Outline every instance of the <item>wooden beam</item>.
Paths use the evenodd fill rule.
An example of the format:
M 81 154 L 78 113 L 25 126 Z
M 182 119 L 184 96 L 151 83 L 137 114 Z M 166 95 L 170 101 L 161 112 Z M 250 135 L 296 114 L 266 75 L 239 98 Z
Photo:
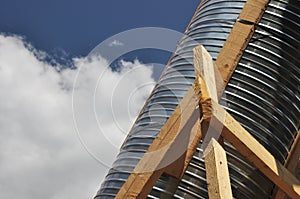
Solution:
M 219 97 L 221 97 L 220 95 L 218 98 L 218 90 L 222 91 L 223 93 L 223 87 L 217 87 L 217 82 L 215 72 L 215 68 L 213 60 L 209 53 L 202 45 L 200 45 L 193 49 L 194 55 L 194 66 L 196 78 L 200 76 L 202 77 L 206 85 L 210 98 L 216 101 L 218 101 Z M 199 78 L 198 80 L 195 81 L 199 81 Z
M 300 159 L 300 130 L 299 130 L 293 143 L 287 158 L 285 162 L 285 167 L 291 172 L 299 179 L 299 174 L 297 170 L 300 168 L 298 168 Z M 276 199 L 284 199 L 286 195 L 282 190 L 277 187 L 274 192 L 273 198 Z
M 300 130 L 299 130 L 293 143 L 287 158 L 285 164 L 286 167 L 292 172 L 296 174 L 297 166 L 299 165 L 300 155 Z
M 215 64 L 217 65 L 224 82 L 225 87 L 226 86 L 236 67 L 254 32 L 255 26 L 260 20 L 270 0 L 247 0 L 238 18 L 238 22 L 236 22 L 232 29 L 217 58 Z
M 300 198 L 300 184 L 299 180 L 278 161 L 249 133 L 223 108 L 217 103 L 212 101 L 213 115 L 221 124 L 222 122 L 224 126 L 222 133 L 222 136 L 227 140 L 243 155 L 251 162 L 267 177 L 290 197 L 294 199 Z M 223 122 L 223 116 L 225 113 L 225 121 Z
M 205 156 L 204 161 L 205 159 L 206 176 L 208 187 L 208 194 L 210 199 L 233 199 L 232 195 L 228 166 L 226 155 L 226 153 L 222 146 L 214 139 L 212 139 L 206 149 Z
M 172 165 L 173 170 L 170 174 L 174 174 L 178 178 L 182 176 L 183 168 L 184 164 L 173 165 L 171 164 L 182 156 L 188 150 L 191 141 L 198 140 L 201 138 L 201 132 L 199 128 L 200 122 L 199 123 L 200 113 L 198 104 L 198 96 L 196 96 L 193 88 L 191 87 L 185 96 L 166 123 L 145 154 L 135 168 L 133 172 L 117 194 L 116 198 L 125 198 L 129 197 L 140 198 L 146 198 L 154 185 L 163 172 L 166 171 L 168 166 Z

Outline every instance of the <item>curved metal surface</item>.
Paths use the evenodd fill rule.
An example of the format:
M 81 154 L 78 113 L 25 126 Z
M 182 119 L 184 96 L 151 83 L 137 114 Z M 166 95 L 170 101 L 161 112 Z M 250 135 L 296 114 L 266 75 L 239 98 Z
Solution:
M 228 111 L 280 161 L 284 161 L 300 124 L 300 63 L 299 59 L 300 39 L 300 20 L 299 1 L 273 0 L 269 5 L 237 67 L 222 97 L 222 101 Z M 149 97 L 144 108 L 124 143 L 118 156 L 95 198 L 113 198 L 117 193 L 162 127 L 194 80 L 193 54 L 192 49 L 199 44 L 203 44 L 215 60 L 246 0 L 229 1 L 225 0 L 203 0 L 200 8 L 197 12 L 185 34 L 184 38 L 178 43 L 178 47 L 152 93 Z M 204 161 L 200 158 L 201 142 L 185 173 L 183 178 L 180 182 L 166 175 L 161 177 L 148 197 L 153 198 L 167 197 L 172 198 L 208 198 L 206 185 Z M 225 148 L 227 153 L 233 193 L 235 198 L 269 198 L 273 185 L 254 167 L 239 154 L 230 144 L 226 143 Z

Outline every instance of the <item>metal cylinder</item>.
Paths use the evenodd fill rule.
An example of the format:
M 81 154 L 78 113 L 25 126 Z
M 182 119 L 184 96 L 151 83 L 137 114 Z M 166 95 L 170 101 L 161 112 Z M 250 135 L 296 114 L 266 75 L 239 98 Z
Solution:
M 299 1 L 271 0 L 259 24 L 256 25 L 256 30 L 224 92 L 221 102 L 229 113 L 236 119 L 264 146 L 280 161 L 284 162 L 300 124 L 300 63 L 299 59 L 300 39 L 300 18 Z M 123 145 L 118 156 L 95 198 L 113 198 L 117 193 L 169 117 L 172 113 L 194 80 L 193 54 L 192 49 L 202 43 L 215 60 L 231 30 L 246 0 L 203 0 L 200 5 L 169 63 L 158 82 Z M 153 198 L 167 197 L 172 198 L 208 198 L 206 183 L 204 161 L 200 158 L 201 148 L 201 142 L 198 147 L 181 181 L 175 179 L 164 174 L 158 181 L 148 197 Z M 233 193 L 235 198 L 269 198 L 273 188 L 273 184 L 233 148 L 230 144 L 226 143 L 225 147 L 227 154 Z

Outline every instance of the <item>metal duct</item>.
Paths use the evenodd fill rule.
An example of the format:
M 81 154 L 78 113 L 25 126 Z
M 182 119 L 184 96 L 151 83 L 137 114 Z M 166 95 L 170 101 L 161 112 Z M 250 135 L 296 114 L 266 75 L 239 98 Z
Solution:
M 300 39 L 300 3 L 296 0 L 274 0 L 269 3 L 266 11 L 240 61 L 222 97 L 222 102 L 227 110 L 262 144 L 280 161 L 284 162 L 290 147 L 299 128 L 300 114 L 300 63 L 299 59 Z M 204 45 L 215 60 L 243 6 L 246 1 L 210 0 L 203 0 L 186 32 L 186 36 L 179 42 L 178 47 L 145 105 L 135 124 L 124 143 L 116 160 L 95 198 L 113 198 L 117 193 L 162 127 L 194 80 L 193 55 L 192 49 L 199 43 Z M 208 198 L 206 185 L 204 161 L 200 158 L 201 142 L 188 167 L 182 180 L 178 181 L 167 175 L 162 175 L 148 197 L 153 198 Z M 269 198 L 273 187 L 272 183 L 233 148 L 230 144 L 226 143 L 226 148 L 233 193 L 235 198 Z M 190 38 L 197 42 L 191 42 Z

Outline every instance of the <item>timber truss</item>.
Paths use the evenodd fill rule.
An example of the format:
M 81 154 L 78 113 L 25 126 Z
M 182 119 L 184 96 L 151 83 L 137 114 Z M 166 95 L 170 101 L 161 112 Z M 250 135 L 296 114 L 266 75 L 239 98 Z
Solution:
M 223 126 L 220 130 L 221 142 L 223 138 L 230 143 L 259 170 L 278 187 L 273 196 L 276 199 L 283 199 L 286 195 L 294 199 L 300 198 L 300 181 L 295 176 L 293 172 L 299 159 L 300 149 L 300 131 L 299 131 L 286 161 L 284 165 L 277 161 L 271 153 L 266 149 L 229 114 L 224 108 L 219 105 L 218 100 L 222 94 L 226 85 L 230 78 L 239 60 L 250 40 L 255 29 L 255 25 L 259 22 L 269 1 L 265 0 L 248 0 L 240 14 L 239 19 L 235 24 L 215 63 L 204 47 L 200 45 L 194 49 L 194 63 L 196 80 L 188 91 L 146 152 L 119 191 L 116 198 L 146 198 L 161 175 L 165 173 L 180 180 L 182 177 L 200 141 L 209 138 L 209 143 L 204 156 L 206 170 L 209 198 L 214 198 L 231 199 L 232 195 L 225 149 L 213 138 L 219 138 L 209 134 L 208 127 Z M 164 161 L 168 160 L 173 157 L 174 150 L 184 152 L 170 164 L 164 164 Z M 221 84 L 216 77 L 216 70 L 220 72 L 221 76 Z M 209 124 L 214 119 L 214 125 Z M 241 23 L 241 21 L 246 21 L 250 23 Z M 153 153 L 158 150 L 160 153 Z

